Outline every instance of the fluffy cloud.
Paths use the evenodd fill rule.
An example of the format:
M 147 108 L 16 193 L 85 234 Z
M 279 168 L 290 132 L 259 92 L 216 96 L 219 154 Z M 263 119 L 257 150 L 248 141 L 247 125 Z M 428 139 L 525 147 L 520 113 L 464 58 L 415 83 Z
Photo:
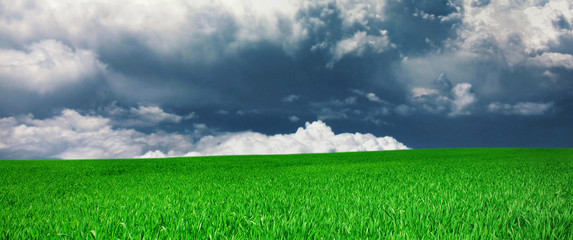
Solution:
M 295 134 L 281 134 L 269 136 L 253 132 L 229 133 L 203 137 L 194 145 L 192 136 L 172 133 L 158 132 L 147 134 L 131 129 L 119 129 L 115 128 L 112 120 L 101 116 L 91 115 L 83 115 L 74 110 L 66 109 L 56 116 L 46 119 L 37 119 L 30 115 L 17 118 L 11 117 L 0 119 L 0 158 L 42 158 L 82 159 L 91 158 L 112 158 L 155 157 L 193 155 L 269 154 L 304 153 L 354 151 L 366 151 L 403 149 L 407 147 L 390 136 L 378 138 L 371 134 L 350 133 L 334 134 L 329 126 L 320 121 L 306 124 L 306 128 L 299 128 Z M 205 132 L 206 125 L 196 124 L 196 133 Z
M 294 115 L 292 115 L 288 117 L 289 121 L 293 122 L 297 122 L 301 119 L 300 118 Z
M 90 0 L 78 1 L 63 0 L 56 3 L 41 0 L 25 1 L 17 1 L 1 0 L 0 35 L 14 42 L 29 42 L 41 39 L 60 39 L 78 46 L 91 49 L 101 49 L 110 45 L 120 44 L 124 41 L 136 41 L 141 46 L 145 46 L 156 54 L 166 56 L 178 53 L 184 53 L 186 59 L 213 61 L 222 55 L 234 52 L 254 42 L 267 41 L 283 47 L 287 53 L 296 49 L 299 42 L 307 37 L 307 28 L 297 21 L 297 14 L 302 7 L 302 1 L 292 1 L 272 2 L 257 0 L 242 1 L 222 0 L 218 1 L 198 0 L 193 1 L 173 0 L 158 2 L 143 2 L 135 0 L 125 0 L 106 2 Z
M 549 111 L 553 106 L 553 102 L 545 103 L 521 102 L 514 105 L 498 103 L 496 102 L 488 105 L 488 111 L 495 113 L 501 113 L 507 115 L 520 115 L 524 116 L 537 115 L 542 115 Z
M 535 65 L 548 68 L 556 67 L 560 67 L 568 69 L 573 69 L 573 55 L 569 54 L 558 53 L 552 52 L 545 52 L 538 56 L 529 59 L 529 62 Z
M 106 109 L 106 113 L 113 117 L 115 119 L 113 124 L 124 127 L 140 127 L 155 126 L 161 123 L 179 123 L 183 120 L 187 120 L 192 119 L 197 117 L 193 111 L 185 116 L 181 116 L 176 114 L 166 112 L 158 106 L 145 106 L 141 105 L 137 107 L 133 107 L 126 109 L 113 105 Z
M 452 91 L 453 92 L 452 107 L 452 112 L 449 113 L 450 116 L 464 115 L 468 115 L 471 113 L 466 109 L 477 101 L 475 96 L 471 90 L 471 84 L 467 83 L 456 84 Z
M 41 39 L 61 39 L 74 45 L 92 49 L 99 49 L 110 43 L 120 43 L 124 40 L 136 40 L 158 54 L 167 55 L 184 52 L 187 59 L 213 60 L 223 55 L 247 48 L 258 42 L 269 42 L 283 48 L 290 55 L 299 48 L 299 44 L 308 38 L 310 32 L 325 26 L 326 18 L 336 13 L 343 23 L 343 28 L 349 29 L 357 25 L 367 27 L 373 22 L 382 20 L 386 1 L 369 0 L 361 1 L 332 0 L 322 1 L 294 0 L 290 1 L 272 2 L 261 0 L 248 0 L 244 1 L 222 0 L 215 1 L 207 0 L 171 0 L 159 2 L 143 2 L 135 0 L 124 0 L 109 2 L 90 0 L 78 1 L 64 0 L 54 3 L 40 0 L 24 1 L 16 1 L 2 0 L 0 12 L 0 35 L 14 42 L 29 42 Z M 318 9 L 324 12 L 318 16 L 310 14 Z
M 371 22 L 378 20 L 383 20 L 384 18 L 383 12 L 386 6 L 386 1 L 370 0 L 361 0 L 357 1 L 347 0 L 336 0 L 338 10 L 341 12 L 341 17 L 343 21 L 343 25 L 348 28 L 358 24 L 362 26 L 368 27 Z
M 433 86 L 436 88 L 431 88 L 417 87 L 412 89 L 411 98 L 413 104 L 428 112 L 435 113 L 439 113 L 449 109 L 448 116 L 452 117 L 471 114 L 471 112 L 467 109 L 477 102 L 477 98 L 472 90 L 472 85 L 469 83 L 461 83 L 457 84 L 452 88 L 451 82 L 446 78 L 444 73 L 441 73 L 433 82 Z
M 99 116 L 82 115 L 75 111 L 67 109 L 62 111 L 60 115 L 46 119 L 36 119 L 31 116 L 27 116 L 19 118 L 11 117 L 0 119 L 0 154 L 12 158 L 55 158 L 72 159 L 95 158 L 130 158 L 139 156 L 153 148 L 173 153 L 183 153 L 190 149 L 192 144 L 188 137 L 178 134 L 158 133 L 146 134 L 130 129 L 114 129 L 110 119 Z
M 573 26 L 573 3 L 568 0 L 558 0 L 544 1 L 540 0 L 526 1 L 487 1 L 487 4 L 475 4 L 473 0 L 467 0 L 460 6 L 463 10 L 461 17 L 462 23 L 458 33 L 461 47 L 475 53 L 484 54 L 502 54 L 509 65 L 514 65 L 524 61 L 529 55 L 550 50 L 552 46 L 561 44 L 561 38 L 568 36 L 573 36 L 573 29 L 561 25 Z
M 100 62 L 94 52 L 83 49 L 73 49 L 59 41 L 55 40 L 44 40 L 32 44 L 26 47 L 26 51 L 22 51 L 11 49 L 0 49 L 0 83 L 5 86 L 27 90 L 39 93 L 45 93 L 53 91 L 63 86 L 74 84 L 95 76 L 105 70 L 105 65 Z
M 461 0 L 459 1 L 449 1 L 449 5 L 455 10 L 447 16 L 437 14 L 434 21 L 440 21 L 445 26 L 451 26 L 450 37 L 439 42 L 429 42 L 431 46 L 425 54 L 416 54 L 404 57 L 396 71 L 397 77 L 416 86 L 428 86 L 431 80 L 427 77 L 445 72 L 458 83 L 468 83 L 480 94 L 479 98 L 494 101 L 508 97 L 507 91 L 512 91 L 515 100 L 528 97 L 522 89 L 533 88 L 539 89 L 539 94 L 552 95 L 570 85 L 570 80 L 553 81 L 550 88 L 541 74 L 551 68 L 561 68 L 566 71 L 573 69 L 573 58 L 571 54 L 571 41 L 573 33 L 573 2 L 568 0 L 495 1 L 483 0 Z
M 380 53 L 390 48 L 394 47 L 390 40 L 388 36 L 388 32 L 384 30 L 385 31 L 380 31 L 380 36 L 375 36 L 369 35 L 365 32 L 361 31 L 356 32 L 353 36 L 339 41 L 331 50 L 333 56 L 332 60 L 328 63 L 328 67 L 332 68 L 336 62 L 340 61 L 344 56 L 351 54 L 357 56 L 361 56 L 367 51 L 374 53 Z
M 195 151 L 185 154 L 189 156 L 208 155 L 231 155 L 254 154 L 282 154 L 305 153 L 342 152 L 357 151 L 375 151 L 384 150 L 407 149 L 407 147 L 392 137 L 377 137 L 371 134 L 349 133 L 335 134 L 330 127 L 321 121 L 317 121 L 312 123 L 307 122 L 304 128 L 299 128 L 294 134 L 279 134 L 270 136 L 254 132 L 234 133 L 217 136 L 211 136 L 203 137 L 197 144 Z M 170 155 L 155 151 L 150 151 L 143 156 L 146 157 L 164 157 Z

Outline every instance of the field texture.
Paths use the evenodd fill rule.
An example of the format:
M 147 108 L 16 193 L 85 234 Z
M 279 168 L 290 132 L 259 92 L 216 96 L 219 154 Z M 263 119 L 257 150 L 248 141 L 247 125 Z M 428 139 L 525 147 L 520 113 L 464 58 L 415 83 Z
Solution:
M 278 156 L 244 156 L 156 159 L 57 161 L 0 161 L 0 239 L 143 239 L 205 239 L 209 238 L 226 239 L 262 238 L 269 239 L 357 239 L 394 239 L 440 239 L 449 238 L 478 239 L 573 239 L 573 149 L 453 149 L 449 150 L 418 150 Z

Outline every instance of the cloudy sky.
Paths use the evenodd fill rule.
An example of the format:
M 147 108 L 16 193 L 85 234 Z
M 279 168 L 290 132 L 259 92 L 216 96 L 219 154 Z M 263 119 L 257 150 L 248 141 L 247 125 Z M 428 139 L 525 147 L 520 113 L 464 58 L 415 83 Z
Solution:
M 88 0 L 0 0 L 0 159 L 113 158 L 199 155 L 352 151 L 412 148 L 492 147 L 573 147 L 573 3 L 569 0 L 299 0 L 177 0 L 155 1 L 125 0 L 108 1 Z

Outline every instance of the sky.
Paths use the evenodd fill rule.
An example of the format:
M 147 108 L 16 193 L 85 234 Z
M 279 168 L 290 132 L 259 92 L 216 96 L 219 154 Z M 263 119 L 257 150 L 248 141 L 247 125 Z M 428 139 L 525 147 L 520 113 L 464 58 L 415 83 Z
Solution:
M 0 159 L 42 159 L 121 158 L 243 154 L 268 154 L 471 147 L 573 147 L 573 2 L 569 0 L 299 0 L 176 0 L 154 1 L 128 0 L 103 1 L 95 0 L 0 0 Z

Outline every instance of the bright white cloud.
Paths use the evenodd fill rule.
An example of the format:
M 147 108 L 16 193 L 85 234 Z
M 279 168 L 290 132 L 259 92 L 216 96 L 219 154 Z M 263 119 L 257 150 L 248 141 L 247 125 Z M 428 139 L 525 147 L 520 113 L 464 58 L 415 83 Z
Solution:
M 351 54 L 357 56 L 361 56 L 367 51 L 374 53 L 380 53 L 390 48 L 394 47 L 390 40 L 388 36 L 388 32 L 385 30 L 380 32 L 380 36 L 375 36 L 369 35 L 365 32 L 361 31 L 356 32 L 353 36 L 342 40 L 336 43 L 336 44 L 331 50 L 333 56 L 331 61 L 326 65 L 331 68 L 332 68 L 336 62 L 340 61 L 344 56 Z
M 462 21 L 458 32 L 459 38 L 458 47 L 477 54 L 501 54 L 507 63 L 511 66 L 521 63 L 531 54 L 547 51 L 551 49 L 551 45 L 561 44 L 561 38 L 568 36 L 573 36 L 573 30 L 559 27 L 557 22 L 562 21 L 573 26 L 573 2 L 569 0 L 550 0 L 512 1 L 506 0 L 492 1 L 487 4 L 475 4 L 475 0 L 464 0 L 461 6 L 463 14 L 458 15 Z
M 507 115 L 520 115 L 524 116 L 537 115 L 542 115 L 549 111 L 553 106 L 552 102 L 545 103 L 523 102 L 518 103 L 514 105 L 495 102 L 488 105 L 488 111 L 495 113 L 501 113 Z
M 111 119 L 98 116 L 83 115 L 73 110 L 66 109 L 62 111 L 60 115 L 46 119 L 36 119 L 31 116 L 27 116 L 20 118 L 9 117 L 0 119 L 0 151 L 16 158 L 54 158 L 73 159 L 96 158 L 130 158 L 139 156 L 153 148 L 173 153 L 183 153 L 192 147 L 192 143 L 187 136 L 177 134 L 159 133 L 146 134 L 130 129 L 113 129 Z
M 147 134 L 131 129 L 116 129 L 111 119 L 94 115 L 83 115 L 74 110 L 66 109 L 56 116 L 45 119 L 37 119 L 31 116 L 0 118 L 0 154 L 14 158 L 54 158 L 71 159 L 104 158 L 160 157 L 171 156 L 196 155 L 264 154 L 308 153 L 354 151 L 367 151 L 401 149 L 406 149 L 406 146 L 391 137 L 376 137 L 371 134 L 350 133 L 334 134 L 329 126 L 320 121 L 306 124 L 306 128 L 299 128 L 295 134 L 280 134 L 268 136 L 263 134 L 253 132 L 229 133 L 203 137 L 194 145 L 192 136 L 172 133 L 158 132 Z M 196 133 L 205 132 L 206 125 L 201 124 L 195 124 Z
M 341 152 L 358 151 L 375 151 L 384 150 L 407 149 L 407 147 L 392 137 L 377 137 L 371 134 L 349 133 L 335 134 L 330 127 L 321 121 L 317 121 L 312 123 L 307 122 L 304 128 L 299 128 L 294 134 L 279 134 L 270 136 L 254 132 L 234 133 L 218 136 L 208 136 L 201 139 L 198 143 L 194 151 L 187 153 L 188 156 L 209 155 L 229 155 L 252 154 L 283 154 L 306 153 Z M 163 155 L 153 150 L 145 156 L 168 156 L 169 154 Z
M 0 83 L 5 86 L 41 93 L 51 92 L 63 86 L 74 84 L 95 76 L 99 73 L 105 71 L 105 65 L 100 62 L 94 52 L 83 49 L 73 49 L 59 41 L 53 40 L 45 40 L 31 44 L 26 47 L 26 51 L 22 51 L 11 49 L 0 49 Z

